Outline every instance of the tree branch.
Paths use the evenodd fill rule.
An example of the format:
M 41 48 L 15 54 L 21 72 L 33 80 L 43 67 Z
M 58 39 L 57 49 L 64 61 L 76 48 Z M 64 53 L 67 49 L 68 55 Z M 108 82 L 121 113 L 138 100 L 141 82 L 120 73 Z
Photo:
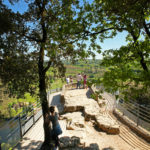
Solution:
M 143 26 L 145 30 L 145 31 L 149 37 L 150 39 L 150 33 L 149 28 L 148 28 L 146 23 L 144 19 L 143 22 Z
M 47 72 L 47 71 L 50 67 L 52 63 L 53 62 L 49 60 L 48 64 L 47 65 L 44 69 L 43 71 L 46 72 Z
M 25 35 L 24 35 L 26 38 L 32 41 L 38 42 L 42 42 L 42 40 L 38 39 L 37 38 Z
M 101 31 L 95 32 L 93 33 L 85 30 L 85 33 L 89 34 L 89 36 L 92 35 L 96 35 L 104 32 L 109 30 L 113 30 L 115 28 L 108 28 L 106 29 L 102 29 Z
M 93 32 L 93 33 L 89 31 L 85 30 L 83 32 L 85 37 L 86 36 L 90 36 L 100 34 L 106 31 L 113 30 L 121 31 L 122 30 L 128 30 L 125 28 L 116 28 L 113 27 L 109 28 L 103 29 L 97 32 Z M 79 34 L 79 32 L 78 32 L 74 34 Z

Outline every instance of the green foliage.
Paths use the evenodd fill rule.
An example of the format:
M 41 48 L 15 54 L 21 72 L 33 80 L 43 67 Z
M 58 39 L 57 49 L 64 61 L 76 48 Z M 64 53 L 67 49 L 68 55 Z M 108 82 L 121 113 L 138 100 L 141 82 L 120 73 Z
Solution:
M 15 117 L 17 114 L 15 109 L 14 108 L 10 108 L 10 113 L 11 117 Z
M 31 96 L 31 94 L 29 93 L 25 93 L 24 98 L 20 98 L 16 101 L 20 102 L 24 102 L 35 103 L 37 101 L 38 97 L 36 96 Z
M 62 87 L 64 83 L 65 82 L 61 80 L 63 79 L 58 79 L 60 78 L 56 79 L 55 79 L 53 83 L 50 85 L 50 89 L 62 88 Z
M 1 146 L 2 150 L 7 150 L 11 147 L 10 144 L 4 143 L 2 143 Z
M 95 94 L 91 94 L 91 98 L 95 100 L 97 100 L 97 95 Z
M 97 99 L 102 99 L 101 92 L 100 91 L 96 91 L 91 95 L 91 99 L 92 98 L 97 101 L 99 100 Z
M 81 60 L 77 62 L 74 64 L 72 64 L 72 63 L 68 61 L 69 62 L 63 62 L 65 63 L 66 71 L 66 76 L 71 76 L 75 79 L 76 79 L 76 75 L 79 73 L 88 75 L 87 76 L 87 80 L 90 80 L 96 78 L 101 77 L 103 73 L 104 72 L 102 67 L 100 67 L 100 64 L 101 60 L 93 60 L 88 59 L 84 60 Z M 81 66 L 82 64 L 82 68 Z
M 101 81 L 106 88 L 107 89 L 113 89 L 113 92 L 117 91 L 118 87 L 124 94 L 128 92 L 123 92 L 129 89 L 131 90 L 135 89 L 132 92 L 139 94 L 139 93 L 136 87 L 143 87 L 139 89 L 141 89 L 141 93 L 144 92 L 144 93 L 148 91 L 150 83 L 149 74 L 150 73 L 146 71 L 141 64 L 141 58 L 138 54 L 137 48 L 138 49 L 143 52 L 146 65 L 148 66 L 150 65 L 149 61 L 149 57 L 146 56 L 150 53 L 146 50 L 150 48 L 149 47 L 145 47 L 141 45 L 145 45 L 146 41 L 142 42 L 139 42 L 139 46 L 133 47 L 132 43 L 126 46 L 122 46 L 119 50 L 111 50 L 105 51 L 104 56 L 104 58 L 102 64 L 103 65 L 106 67 L 108 67 L 108 69 L 105 73 L 103 78 Z M 149 43 L 147 40 L 148 43 L 146 45 Z
M 129 95 L 129 91 L 135 95 L 134 98 L 137 99 L 136 97 L 141 93 L 147 93 L 149 89 L 150 82 L 149 73 L 150 65 L 149 61 L 150 47 L 150 33 L 148 29 L 149 27 L 149 22 L 147 22 L 147 18 L 149 18 L 150 14 L 149 7 L 150 9 L 150 4 L 147 0 L 141 1 L 140 0 L 136 1 L 129 0 L 125 1 L 125 0 L 116 1 L 110 0 L 99 1 L 95 0 L 90 6 L 87 2 L 85 9 L 90 13 L 86 16 L 88 20 L 92 23 L 94 22 L 95 24 L 92 29 L 93 32 L 90 32 L 91 35 L 99 35 L 97 36 L 102 42 L 106 38 L 110 38 L 114 36 L 119 32 L 126 31 L 128 34 L 125 40 L 129 41 L 129 45 L 123 46 L 119 49 L 114 49 L 106 50 L 103 54 L 104 59 L 102 61 L 101 66 L 104 66 L 106 68 L 103 77 L 97 80 L 97 84 L 103 85 L 108 92 L 114 93 L 119 89 L 120 93 L 125 96 Z M 95 84 L 95 82 L 92 83 Z
M 6 8 L 6 11 L 2 10 L 1 9 L 0 14 L 7 12 L 11 17 L 13 26 L 8 32 L 2 29 L 2 33 L 0 36 L 0 44 L 2 48 L 0 50 L 0 68 L 1 66 L 0 78 L 2 78 L 3 83 L 7 84 L 11 94 L 17 95 L 17 98 L 22 98 L 26 91 L 32 95 L 38 91 L 43 112 L 44 118 L 45 120 L 47 112 L 49 113 L 46 91 L 52 82 L 52 80 L 49 82 L 49 77 L 47 73 L 50 68 L 56 78 L 64 76 L 66 71 L 63 63 L 63 59 L 69 59 L 73 62 L 79 59 L 87 58 L 90 55 L 94 57 L 93 49 L 94 50 L 101 48 L 95 44 L 96 36 L 94 36 L 91 38 L 84 34 L 85 29 L 90 27 L 90 24 L 84 20 L 84 13 L 83 6 L 80 5 L 78 0 L 68 1 L 64 0 L 56 1 L 52 1 L 35 0 L 31 1 L 25 1 L 28 7 L 27 11 L 23 12 L 22 14 L 19 12 L 16 13 Z M 48 124 L 44 124 L 45 129 L 49 133 L 50 128 Z M 45 139 L 50 140 L 50 135 L 47 134 Z M 89 40 L 88 44 L 85 42 Z M 45 62 L 45 56 L 47 60 Z M 85 49 L 88 48 L 88 51 Z M 13 1 L 15 5 L 15 1 Z

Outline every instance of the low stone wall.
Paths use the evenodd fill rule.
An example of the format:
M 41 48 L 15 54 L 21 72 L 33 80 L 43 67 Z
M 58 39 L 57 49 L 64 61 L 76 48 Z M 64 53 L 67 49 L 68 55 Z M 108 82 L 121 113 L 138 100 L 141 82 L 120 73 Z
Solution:
M 147 132 L 143 130 L 130 121 L 118 111 L 115 109 L 114 108 L 113 113 L 123 124 L 127 125 L 130 129 L 141 137 L 148 142 L 150 142 L 150 134 Z M 93 94 L 96 90 L 96 89 L 93 85 L 90 90 Z M 119 127 L 116 128 L 117 130 L 115 131 L 115 130 L 115 126 L 114 125 L 114 129 L 113 129 L 109 131 L 116 132 L 118 132 L 118 130 L 117 128 Z M 100 128 L 103 128 L 103 125 L 100 125 Z M 102 129 L 105 130 L 105 129 L 106 128 Z M 99 123 L 98 124 L 99 126 Z
M 119 134 L 120 132 L 119 127 L 120 127 L 118 123 L 116 122 L 117 121 L 108 117 L 104 117 L 103 115 L 98 115 L 100 116 L 96 116 L 96 118 L 97 126 L 104 131 L 110 134 Z
M 147 132 L 143 130 L 137 126 L 127 119 L 126 120 L 125 116 L 121 116 L 123 115 L 118 111 L 115 109 L 114 109 L 113 113 L 122 123 L 126 125 L 133 131 L 141 137 L 148 142 L 150 142 L 150 134 Z

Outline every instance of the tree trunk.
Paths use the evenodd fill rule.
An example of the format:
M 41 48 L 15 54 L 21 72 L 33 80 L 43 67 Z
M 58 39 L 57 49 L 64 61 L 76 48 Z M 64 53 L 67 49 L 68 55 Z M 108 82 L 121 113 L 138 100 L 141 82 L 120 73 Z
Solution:
M 148 68 L 146 63 L 144 59 L 143 53 L 139 51 L 138 53 L 140 57 L 140 63 L 144 71 L 148 72 Z
M 142 51 L 141 52 L 139 48 L 137 49 L 138 53 L 139 57 L 140 55 L 140 63 L 144 71 L 148 72 L 148 68 L 146 63 L 144 59 L 144 57 Z M 136 43 L 136 47 L 137 46 L 139 46 L 139 43 L 137 43 L 136 42 L 137 42 L 138 38 L 134 33 L 132 30 L 131 32 L 130 32 L 133 38 L 134 42 L 135 44 Z
M 50 150 L 51 148 L 50 143 L 52 138 L 51 133 L 51 126 L 49 118 L 49 105 L 47 100 L 46 85 L 45 80 L 45 76 L 46 72 L 44 70 L 44 50 L 43 46 L 41 46 L 39 56 L 39 62 L 38 66 L 39 72 L 39 85 L 40 99 L 42 108 L 43 116 L 44 124 L 43 122 L 44 134 L 44 142 L 41 148 L 43 150 Z

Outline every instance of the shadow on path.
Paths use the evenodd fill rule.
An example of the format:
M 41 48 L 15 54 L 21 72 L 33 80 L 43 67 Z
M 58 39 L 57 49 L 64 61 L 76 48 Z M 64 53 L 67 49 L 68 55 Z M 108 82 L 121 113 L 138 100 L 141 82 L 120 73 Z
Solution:
M 31 140 L 28 138 L 23 138 L 24 143 L 25 142 L 29 140 L 30 140 L 30 143 L 24 146 L 23 147 L 21 143 L 16 144 L 18 145 L 12 150 L 39 150 L 43 142 L 44 141 L 39 141 Z M 35 148 L 34 149 L 34 147 L 35 147 Z
M 60 140 L 60 150 L 77 150 L 75 149 L 82 150 L 100 150 L 100 149 L 97 143 L 92 143 L 88 146 L 86 148 L 83 142 L 81 145 L 80 138 L 75 136 L 70 137 L 68 136 L 63 136 L 65 137 L 61 137 Z
M 64 109 L 63 105 L 60 100 L 61 98 L 61 94 L 57 94 L 59 95 L 54 95 L 50 101 L 49 100 L 50 104 L 50 105 L 54 105 L 57 106 L 59 113 L 62 113 L 63 111 L 63 107 Z
M 89 88 L 86 93 L 87 98 L 91 98 L 91 94 L 92 94 Z
M 104 148 L 101 150 L 114 150 L 114 148 L 110 147 L 106 147 L 108 148 Z

